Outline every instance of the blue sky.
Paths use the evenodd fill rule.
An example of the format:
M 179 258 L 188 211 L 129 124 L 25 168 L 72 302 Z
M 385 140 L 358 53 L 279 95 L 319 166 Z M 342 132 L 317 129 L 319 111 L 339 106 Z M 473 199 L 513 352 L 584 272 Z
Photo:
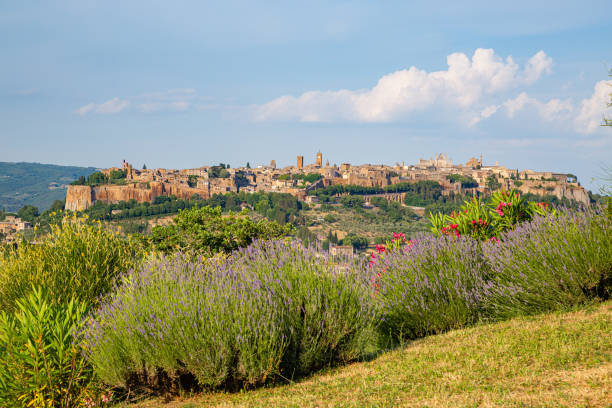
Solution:
M 601 167 L 612 164 L 612 129 L 598 126 L 606 110 L 608 71 L 612 66 L 612 9 L 607 1 L 564 1 L 464 2 L 220 1 L 74 1 L 31 1 L 1 2 L 0 16 L 0 161 L 22 161 L 106 167 L 128 160 L 136 166 L 185 168 L 223 162 L 234 166 L 267 163 L 274 158 L 279 165 L 293 164 L 299 153 L 310 163 L 319 148 L 331 163 L 415 163 L 442 150 L 459 163 L 483 153 L 485 164 L 497 161 L 511 168 L 574 172 L 587 187 L 596 188 L 591 179 L 601 174 Z

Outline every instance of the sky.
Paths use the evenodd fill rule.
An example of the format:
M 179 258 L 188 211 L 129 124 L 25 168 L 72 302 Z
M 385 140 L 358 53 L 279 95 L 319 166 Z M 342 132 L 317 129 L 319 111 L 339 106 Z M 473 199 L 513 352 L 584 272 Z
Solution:
M 273 158 L 279 166 L 294 165 L 297 155 L 304 155 L 306 163 L 312 163 L 319 149 L 330 163 L 412 164 L 443 151 L 457 164 L 482 155 L 485 165 L 497 162 L 509 168 L 543 170 L 576 174 L 585 187 L 596 190 L 604 168 L 612 165 L 612 129 L 600 126 L 603 117 L 612 113 L 605 103 L 610 102 L 612 57 L 612 9 L 608 1 L 515 1 L 511 2 L 371 1 L 95 1 L 83 0 L 46 2 L 32 1 L 0 2 L 0 161 L 19 161 L 102 167 L 119 166 L 123 158 L 137 167 L 190 168 L 226 162 L 233 166 L 268 164 Z

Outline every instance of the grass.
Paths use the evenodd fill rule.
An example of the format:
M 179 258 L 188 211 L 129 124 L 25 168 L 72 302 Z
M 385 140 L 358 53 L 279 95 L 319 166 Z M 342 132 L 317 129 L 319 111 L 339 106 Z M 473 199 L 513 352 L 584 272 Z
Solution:
M 330 369 L 297 383 L 237 393 L 208 393 L 167 402 L 154 399 L 123 407 L 155 407 L 178 408 L 211 406 L 300 407 L 380 407 L 395 406 L 420 407 L 612 407 L 612 300 L 604 303 L 569 312 L 518 318 L 503 322 L 450 332 L 417 340 L 368 362 L 355 363 L 341 368 Z

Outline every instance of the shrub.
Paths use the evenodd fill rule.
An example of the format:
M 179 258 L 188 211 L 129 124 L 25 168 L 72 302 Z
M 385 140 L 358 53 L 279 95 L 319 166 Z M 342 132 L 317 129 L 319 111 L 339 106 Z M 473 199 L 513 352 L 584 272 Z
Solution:
M 364 282 L 355 278 L 346 263 L 320 254 L 314 248 L 304 248 L 299 242 L 258 242 L 235 253 L 227 259 L 215 258 L 193 262 L 181 255 L 150 260 L 142 267 L 125 278 L 122 285 L 96 314 L 94 323 L 87 331 L 88 358 L 101 378 L 108 384 L 130 388 L 143 386 L 156 390 L 172 391 L 188 385 L 186 378 L 201 387 L 231 387 L 256 385 L 278 377 L 290 378 L 308 373 L 322 366 L 358 358 L 363 352 L 371 319 Z
M 68 218 L 60 225 L 51 225 L 51 233 L 35 244 L 21 244 L 17 248 L 6 251 L 5 256 L 0 258 L 0 309 L 10 311 L 14 309 L 16 300 L 27 295 L 33 286 L 40 286 L 45 288 L 52 302 L 59 304 L 73 297 L 93 304 L 97 303 L 97 297 L 109 291 L 122 273 L 135 265 L 139 251 L 134 244 L 107 230 L 98 223 L 88 223 L 85 219 Z
M 381 320 L 380 333 L 393 339 L 415 338 L 471 324 L 478 320 L 481 306 L 489 286 L 489 270 L 478 241 L 470 237 L 442 237 L 420 236 L 413 241 L 405 242 L 403 234 L 394 234 L 395 242 L 385 247 L 377 246 L 378 254 L 373 254 L 369 265 L 372 275 L 372 284 L 376 290 L 375 300 Z
M 492 268 L 494 278 L 499 284 L 493 288 L 488 301 L 489 313 L 497 318 L 509 317 L 521 313 L 528 314 L 559 309 L 578 304 L 596 298 L 609 299 L 612 289 L 612 226 L 605 216 L 588 212 L 563 211 L 556 215 L 550 214 L 535 219 L 501 235 L 501 243 L 484 246 L 486 257 Z
M 543 215 L 552 211 L 549 204 L 542 202 L 538 203 L 528 202 L 518 193 L 514 191 L 500 191 L 492 195 L 488 204 L 475 197 L 465 203 L 459 212 L 454 212 L 449 215 L 440 214 L 430 215 L 431 231 L 437 235 L 450 235 L 455 236 L 468 235 L 481 240 L 490 239 L 496 240 L 499 234 L 523 222 L 531 220 L 536 215 Z
M 326 214 L 323 219 L 324 219 L 324 221 L 331 224 L 332 223 L 336 223 L 334 222 L 338 221 L 338 218 L 332 214 Z
M 95 399 L 97 394 L 94 385 L 93 371 L 83 358 L 79 344 L 80 336 L 79 331 L 83 324 L 83 318 L 88 308 L 87 303 L 72 299 L 61 305 L 53 305 L 47 294 L 40 289 L 35 289 L 24 298 L 16 302 L 17 309 L 14 314 L 0 313 L 0 406 L 13 407 L 73 407 L 82 406 L 85 401 Z
M 165 253 L 184 252 L 192 254 L 209 255 L 219 252 L 229 253 L 241 247 L 246 247 L 256 239 L 276 239 L 294 231 L 291 225 L 282 226 L 276 222 L 272 222 L 265 219 L 256 222 L 249 218 L 246 210 L 237 214 L 230 211 L 229 214 L 223 215 L 220 207 L 213 208 L 206 206 L 180 211 L 171 225 L 153 227 L 151 236 L 146 238 L 146 242 L 155 249 Z

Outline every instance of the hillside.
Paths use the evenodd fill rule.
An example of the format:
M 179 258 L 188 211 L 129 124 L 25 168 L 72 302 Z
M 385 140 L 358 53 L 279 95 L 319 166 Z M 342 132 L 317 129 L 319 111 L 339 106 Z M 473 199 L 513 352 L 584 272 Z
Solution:
M 21 163 L 0 162 L 0 208 L 4 206 L 7 211 L 16 211 L 25 205 L 33 205 L 42 210 L 48 209 L 55 200 L 65 200 L 67 184 L 81 176 L 87 176 L 97 169 L 90 167 L 62 166 L 49 164 L 31 163 Z
M 610 391 L 612 386 L 612 302 L 605 303 L 578 311 L 515 319 L 505 322 L 454 331 L 409 343 L 405 347 L 384 354 L 372 360 L 334 369 L 293 384 L 237 393 L 212 393 L 165 403 L 160 400 L 150 400 L 129 406 L 147 407 L 188 408 L 205 406 L 306 407 L 389 407 L 393 406 L 426 407 L 550 407 L 610 407 Z

